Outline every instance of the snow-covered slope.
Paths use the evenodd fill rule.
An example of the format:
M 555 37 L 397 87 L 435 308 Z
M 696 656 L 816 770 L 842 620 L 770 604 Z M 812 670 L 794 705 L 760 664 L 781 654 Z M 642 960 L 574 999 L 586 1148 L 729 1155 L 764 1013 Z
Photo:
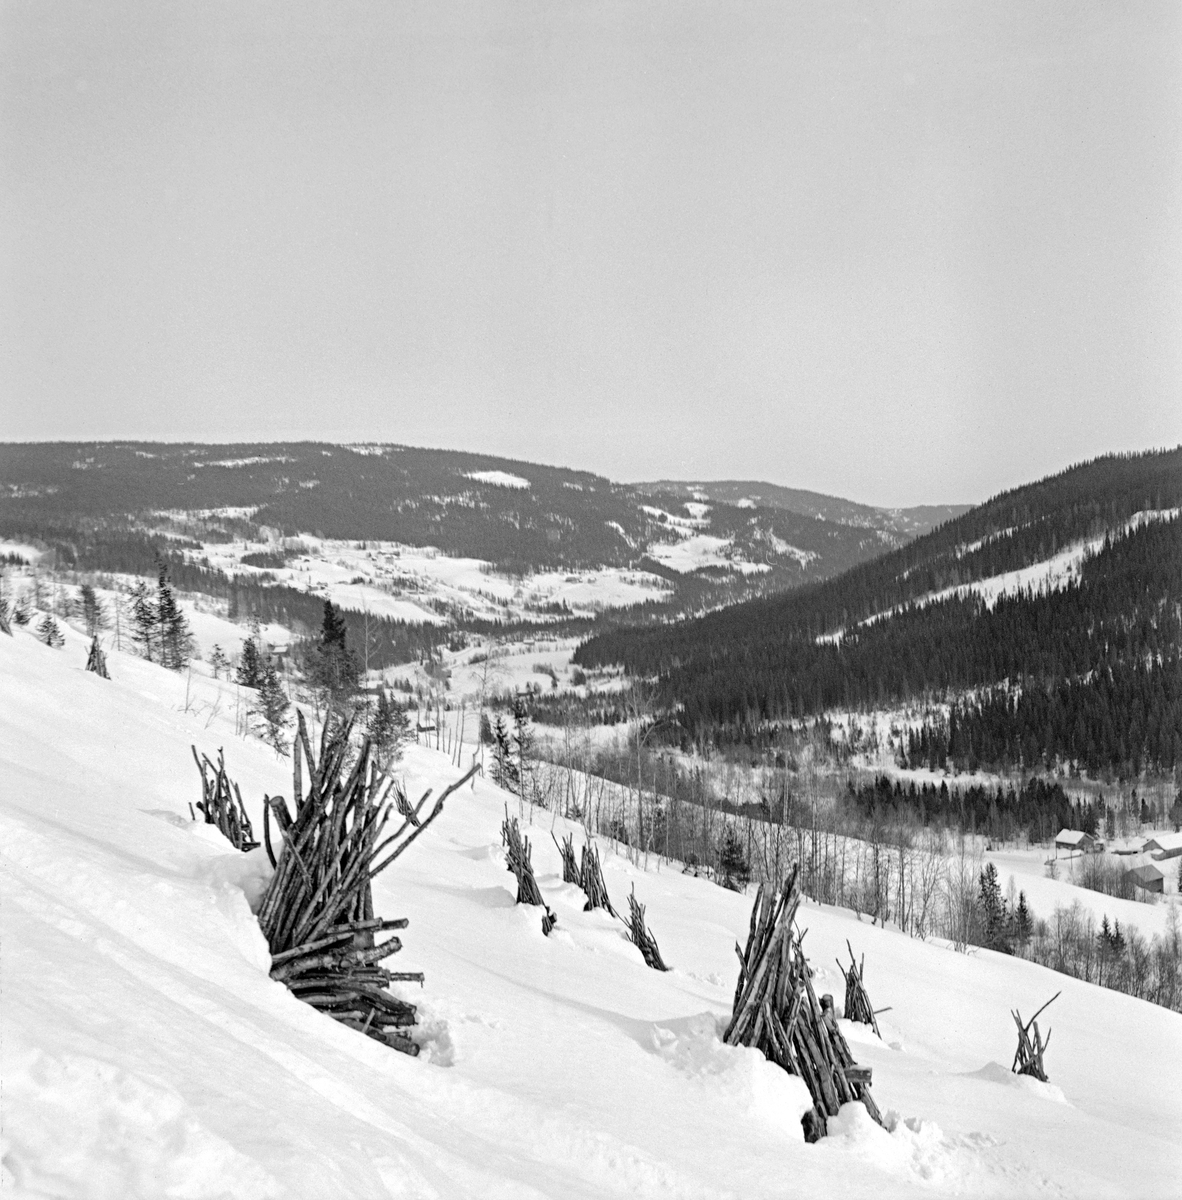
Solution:
M 445 815 L 374 888 L 378 912 L 409 917 L 399 969 L 423 969 L 421 1057 L 412 1061 L 318 1015 L 269 979 L 266 949 L 248 905 L 265 875 L 263 854 L 239 855 L 188 814 L 199 784 L 188 746 L 224 752 L 256 818 L 263 792 L 289 792 L 287 767 L 260 743 L 234 738 L 231 694 L 203 676 L 187 681 L 126 655 L 111 655 L 112 682 L 85 674 L 80 637 L 55 652 L 23 632 L 0 639 L 0 792 L 3 1182 L 16 1195 L 66 1197 L 700 1197 L 986 1195 L 1144 1196 L 1178 1193 L 1182 1016 L 988 952 L 966 955 L 860 923 L 849 913 L 807 905 L 801 914 L 820 990 L 842 995 L 834 958 L 851 938 L 876 1005 L 888 1005 L 883 1044 L 846 1024 L 856 1055 L 874 1068 L 874 1093 L 894 1128 L 885 1133 L 851 1105 L 816 1147 L 802 1142 L 803 1085 L 749 1051 L 722 1047 L 716 1034 L 735 985 L 734 942 L 745 935 L 751 900 L 667 868 L 642 871 L 604 846 L 607 886 L 620 903 L 634 883 L 672 971 L 650 972 L 609 916 L 582 913 L 582 895 L 562 882 L 547 815 L 531 833 L 539 881 L 561 924 L 544 939 L 536 911 L 515 907 L 497 836 L 506 796 L 484 781 L 451 797 Z M 1018 1080 L 1007 1072 L 1015 1041 L 1010 1007 L 1029 1013 L 1062 987 L 1049 1016 L 1051 1086 Z M 446 757 L 412 747 L 404 767 L 412 795 L 457 776 Z

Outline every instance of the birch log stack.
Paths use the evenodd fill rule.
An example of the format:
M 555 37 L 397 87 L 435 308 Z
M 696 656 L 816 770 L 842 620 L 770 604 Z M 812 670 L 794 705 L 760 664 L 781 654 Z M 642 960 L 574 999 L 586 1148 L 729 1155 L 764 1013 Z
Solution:
M 836 1115 L 843 1103 L 860 1100 L 874 1120 L 882 1125 L 882 1117 L 870 1092 L 870 1068 L 858 1067 L 836 1022 L 831 996 L 819 1001 L 812 985 L 812 973 L 793 925 L 800 898 L 797 867 L 793 867 L 781 888 L 773 893 L 761 885 L 754 902 L 746 950 L 735 945 L 740 964 L 732 1017 L 722 1039 L 729 1044 L 756 1047 L 771 1061 L 803 1079 L 815 1105 L 804 1121 L 806 1139 L 813 1142 L 825 1134 L 827 1118 Z
M 397 935 L 377 943 L 376 934 L 406 928 L 406 918 L 384 920 L 374 915 L 371 882 L 415 841 L 441 813 L 447 797 L 475 773 L 475 767 L 441 794 L 427 817 L 421 816 L 432 791 L 428 790 L 413 809 L 401 788 L 379 768 L 369 738 L 364 740 L 354 765 L 346 775 L 352 720 L 330 734 L 327 723 L 315 761 L 302 712 L 293 749 L 293 815 L 282 797 L 267 797 L 264 812 L 264 842 L 275 871 L 262 899 L 258 918 L 272 955 L 271 977 L 284 983 L 295 996 L 334 1019 L 400 1051 L 416 1056 L 419 1048 L 404 1031 L 415 1024 L 416 1008 L 385 990 L 394 981 L 424 982 L 421 972 L 390 972 L 379 964 L 402 948 Z M 273 816 L 283 837 L 277 856 L 273 848 L 270 825 Z M 395 811 L 403 819 L 394 833 L 382 837 Z M 303 783 L 301 757 L 308 767 L 307 788 Z

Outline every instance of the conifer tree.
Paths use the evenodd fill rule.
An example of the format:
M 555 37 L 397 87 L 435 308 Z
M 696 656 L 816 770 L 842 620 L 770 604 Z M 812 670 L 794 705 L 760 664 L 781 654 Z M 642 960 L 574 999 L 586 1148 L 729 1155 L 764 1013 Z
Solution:
M 379 690 L 377 703 L 370 711 L 367 723 L 367 730 L 380 766 L 385 770 L 400 757 L 402 745 L 408 735 L 408 721 L 405 713 L 390 697 L 383 687 Z
M 47 613 L 42 619 L 37 628 L 37 634 L 40 640 L 52 648 L 61 648 L 64 644 L 64 637 L 54 617 Z
M 209 662 L 210 666 L 214 673 L 214 678 L 219 680 L 223 671 L 228 671 L 230 663 L 225 653 L 219 644 L 214 644 L 210 653 Z
M 742 892 L 750 878 L 750 867 L 740 839 L 733 825 L 727 825 L 719 858 L 719 867 L 722 878 L 722 885 L 728 889 Z
M 290 703 L 281 683 L 273 660 L 268 658 L 261 664 L 257 694 L 249 709 L 261 737 L 281 755 L 287 755 L 289 751 L 287 733 L 290 722 Z
M 167 566 L 162 560 L 159 565 L 156 607 L 156 615 L 159 632 L 161 664 L 172 670 L 181 670 L 188 664 L 192 647 L 192 637 L 187 620 L 177 601 L 169 578 Z
M 260 634 L 257 622 L 252 622 L 251 635 L 244 640 L 237 670 L 236 678 L 239 685 L 244 687 L 259 688 L 262 684 L 264 676 L 265 656 L 260 643 Z
M 139 646 L 144 657 L 153 662 L 159 624 L 157 609 L 146 581 L 140 578 L 132 590 L 131 633 L 133 642 Z
M 80 588 L 80 601 L 81 613 L 85 624 L 87 635 L 93 638 L 109 627 L 109 619 L 92 585 L 88 583 L 83 583 Z
M 517 792 L 519 787 L 519 773 L 514 759 L 512 743 L 503 717 L 499 713 L 493 724 L 492 763 L 492 775 L 494 783 L 508 791 Z
M 320 639 L 311 657 L 311 674 L 313 683 L 319 688 L 328 706 L 339 711 L 349 708 L 354 700 L 358 685 L 359 669 L 356 659 L 347 643 L 347 624 L 339 609 L 325 598 Z

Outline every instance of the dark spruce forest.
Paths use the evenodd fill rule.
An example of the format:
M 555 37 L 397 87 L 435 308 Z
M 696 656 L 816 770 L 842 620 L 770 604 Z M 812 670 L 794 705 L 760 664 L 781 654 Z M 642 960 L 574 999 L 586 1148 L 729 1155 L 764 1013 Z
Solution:
M 575 655 L 584 667 L 614 665 L 655 682 L 657 704 L 692 738 L 758 744 L 772 736 L 778 725 L 835 707 L 855 709 L 949 699 L 948 714 L 930 718 L 909 738 L 904 765 L 1038 769 L 1069 761 L 1090 772 L 1105 770 L 1126 774 L 1182 768 L 1182 474 L 1182 449 L 1138 455 L 1104 457 L 996 497 L 907 545 L 827 581 L 660 627 L 613 630 L 591 637 Z M 1045 562 L 1090 539 L 1095 547 L 1054 591 L 1028 587 L 990 603 L 968 585 Z

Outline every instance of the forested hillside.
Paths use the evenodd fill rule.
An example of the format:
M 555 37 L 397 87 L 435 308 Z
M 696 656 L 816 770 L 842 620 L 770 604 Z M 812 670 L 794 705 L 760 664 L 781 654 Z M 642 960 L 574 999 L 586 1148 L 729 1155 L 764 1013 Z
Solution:
M 575 655 L 583 665 L 621 664 L 631 673 L 660 677 L 659 697 L 698 738 L 718 733 L 747 739 L 766 724 L 840 707 L 877 707 L 924 695 L 972 691 L 953 714 L 951 729 L 925 731 L 912 750 L 917 761 L 950 756 L 959 762 L 1030 765 L 1057 757 L 1135 772 L 1145 766 L 1169 769 L 1182 763 L 1182 520 L 1182 449 L 1145 455 L 1103 458 L 994 499 L 892 554 L 794 594 L 740 605 L 696 620 L 640 631 L 620 630 L 591 639 Z
M 31 539 L 51 547 L 97 537 L 101 528 L 154 529 L 162 516 L 203 515 L 203 534 L 243 535 L 243 527 L 350 540 L 375 540 L 436 547 L 445 554 L 485 560 L 502 570 L 520 572 L 648 564 L 671 579 L 718 584 L 719 594 L 708 602 L 779 591 L 834 574 L 900 544 L 905 536 L 834 520 L 821 520 L 780 508 L 686 505 L 680 497 L 649 494 L 586 472 L 467 453 L 389 445 L 346 446 L 324 443 L 245 444 L 228 446 L 146 443 L 0 444 L 0 537 Z

